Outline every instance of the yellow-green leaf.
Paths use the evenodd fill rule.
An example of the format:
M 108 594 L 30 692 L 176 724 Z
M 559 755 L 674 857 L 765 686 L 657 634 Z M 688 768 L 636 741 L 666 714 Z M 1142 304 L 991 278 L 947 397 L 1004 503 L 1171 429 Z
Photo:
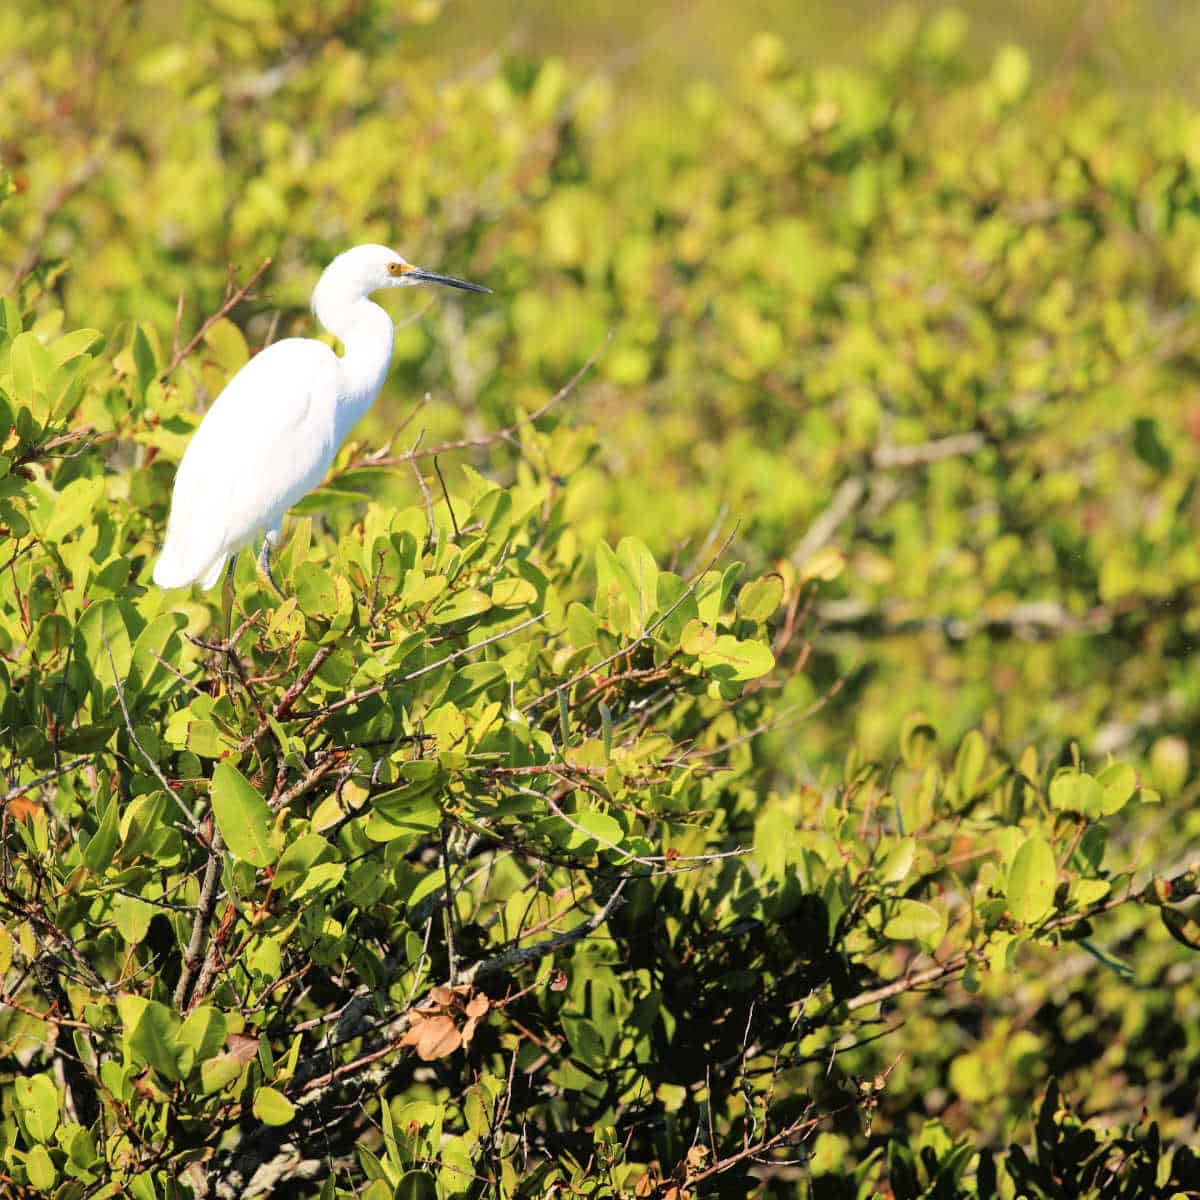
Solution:
M 1027 838 L 1017 851 L 1008 874 L 1007 897 L 1009 911 L 1014 919 L 1023 923 L 1035 923 L 1045 917 L 1051 909 L 1057 880 L 1056 864 L 1051 848 L 1043 839 L 1035 835 Z
M 232 855 L 237 859 L 258 867 L 268 866 L 276 857 L 269 841 L 271 814 L 266 802 L 237 769 L 228 763 L 218 763 L 214 770 L 212 785 L 212 807 L 217 824 Z
M 272 1126 L 283 1126 L 291 1121 L 295 1113 L 295 1107 L 278 1089 L 268 1086 L 258 1088 L 253 1105 L 253 1113 L 266 1124 Z

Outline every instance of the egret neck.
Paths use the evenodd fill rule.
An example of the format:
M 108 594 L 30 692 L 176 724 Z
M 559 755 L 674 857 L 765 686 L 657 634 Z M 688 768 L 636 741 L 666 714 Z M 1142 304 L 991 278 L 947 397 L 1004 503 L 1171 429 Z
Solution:
M 341 386 L 335 421 L 335 447 L 340 446 L 352 428 L 373 404 L 386 378 L 392 357 L 394 329 L 391 319 L 384 309 L 363 295 L 348 297 L 343 293 L 327 293 L 319 286 L 313 297 L 313 310 L 321 326 L 341 340 L 345 351 L 339 362 Z

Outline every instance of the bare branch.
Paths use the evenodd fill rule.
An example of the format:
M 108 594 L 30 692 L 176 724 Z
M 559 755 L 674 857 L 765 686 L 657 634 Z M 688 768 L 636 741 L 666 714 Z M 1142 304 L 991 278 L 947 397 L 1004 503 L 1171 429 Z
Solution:
M 985 447 L 987 442 L 983 434 L 977 431 L 948 436 L 922 443 L 905 445 L 880 445 L 874 450 L 871 462 L 877 469 L 901 468 L 933 464 L 954 457 L 969 455 Z
M 214 915 L 217 901 L 217 886 L 220 878 L 224 848 L 223 838 L 219 829 L 214 826 L 205 872 L 195 913 L 189 942 L 184 955 L 181 972 L 174 996 L 175 1007 L 182 1012 L 190 1008 L 194 989 L 204 961 L 204 948 Z
M 840 483 L 827 507 L 812 524 L 792 553 L 792 562 L 801 567 L 832 539 L 841 523 L 856 509 L 866 494 L 866 485 L 860 476 L 851 476 Z

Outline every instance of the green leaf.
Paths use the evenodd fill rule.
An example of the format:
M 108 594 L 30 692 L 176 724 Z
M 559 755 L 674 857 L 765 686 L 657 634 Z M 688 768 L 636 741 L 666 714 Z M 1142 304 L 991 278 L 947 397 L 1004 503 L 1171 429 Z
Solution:
M 84 524 L 91 524 L 95 521 L 97 509 L 101 507 L 101 498 L 105 490 L 103 478 L 80 478 L 74 480 L 56 494 L 49 518 L 42 531 L 42 536 L 46 541 L 55 543 Z
M 740 590 L 737 601 L 737 614 L 741 619 L 756 622 L 762 622 L 772 616 L 782 601 L 785 589 L 782 577 L 777 574 L 770 574 L 746 584 Z
M 1101 790 L 1100 816 L 1110 816 L 1120 811 L 1132 797 L 1137 788 L 1137 775 L 1132 767 L 1123 763 L 1113 763 L 1102 770 L 1096 778 L 1096 782 Z
M 833 546 L 824 546 L 802 564 L 798 564 L 800 568 L 798 578 L 801 583 L 816 579 L 823 582 L 829 582 L 837 578 L 845 567 L 846 557 L 841 550 Z
M 617 631 L 630 634 L 634 633 L 633 624 L 637 622 L 639 597 L 640 593 L 625 564 L 605 542 L 601 541 L 595 546 L 597 587 L 595 609 L 596 615 Z
M 631 611 L 637 621 L 636 632 L 642 632 L 658 608 L 658 569 L 656 561 L 647 546 L 636 537 L 624 537 L 617 546 L 616 556 L 632 586 L 632 591 L 629 597 Z
M 884 936 L 894 940 L 918 940 L 925 942 L 939 934 L 943 926 L 943 916 L 937 909 L 920 901 L 904 899 L 899 901 L 883 930 Z
M 914 838 L 908 837 L 900 840 L 890 849 L 880 869 L 879 876 L 881 882 L 887 884 L 899 883 L 908 875 L 915 857 L 916 843 Z
M 144 398 L 148 387 L 157 375 L 157 364 L 153 348 L 142 324 L 138 323 L 135 327 L 132 345 L 132 351 L 137 377 L 137 388 L 139 396 Z
M 104 803 L 100 818 L 99 826 L 84 850 L 83 855 L 84 864 L 94 874 L 102 876 L 111 864 L 118 843 L 119 831 L 119 807 L 116 795 L 112 794 Z
M 230 763 L 218 763 L 214 769 L 211 791 L 212 806 L 215 818 L 226 844 L 234 858 L 257 867 L 267 866 L 275 860 L 275 853 L 269 841 L 272 819 L 270 810 L 260 793 Z
M 70 1138 L 67 1146 L 69 1159 L 73 1165 L 86 1168 L 95 1165 L 98 1160 L 95 1138 L 91 1130 L 79 1126 Z
M 345 876 L 346 868 L 342 862 L 326 862 L 317 864 L 308 871 L 303 879 L 291 893 L 293 900 L 300 900 L 308 896 L 336 888 Z
M 1099 818 L 1103 813 L 1105 800 L 1104 790 L 1095 778 L 1086 773 L 1067 768 L 1058 772 L 1050 783 L 1049 797 L 1051 808 L 1092 818 Z
M 925 766 L 931 759 L 936 749 L 937 731 L 922 712 L 908 714 L 901 727 L 900 740 L 900 751 L 905 764 L 913 769 Z
M 1111 890 L 1111 884 L 1105 880 L 1075 879 L 1072 884 L 1070 893 L 1075 902 L 1082 907 L 1087 907 L 1097 902 L 1107 896 Z
M 58 1088 L 49 1074 L 37 1074 L 30 1076 L 17 1076 L 13 1083 L 16 1106 L 26 1131 L 33 1140 L 43 1142 L 50 1139 L 59 1123 Z
M 166 668 L 160 665 L 158 658 L 170 661 L 168 647 L 176 633 L 186 625 L 186 620 L 180 612 L 161 613 L 150 621 L 138 635 L 133 645 L 131 657 L 131 666 L 144 687 L 158 674 L 168 675 Z
M 1009 911 L 1015 920 L 1028 924 L 1037 923 L 1050 912 L 1057 883 L 1057 872 L 1053 852 L 1044 839 L 1035 835 L 1027 838 L 1017 851 L 1008 874 L 1007 897 Z
M 36 397 L 45 397 L 56 369 L 52 356 L 37 335 L 31 332 L 17 334 L 10 349 L 10 365 L 13 376 L 13 385 L 18 403 L 32 405 Z
M 430 616 L 431 623 L 441 625 L 475 616 L 487 611 L 492 607 L 492 600 L 485 593 L 473 588 L 467 588 L 453 593 L 435 607 Z
M 498 580 L 492 587 L 491 602 L 498 608 L 518 608 L 531 606 L 537 601 L 538 593 L 536 587 L 527 580 L 518 577 Z
M 287 895 L 303 881 L 312 867 L 322 855 L 332 851 L 330 843 L 318 834 L 306 834 L 288 845 L 279 859 L 273 876 L 275 888 Z
M 31 1150 L 26 1159 L 25 1166 L 29 1182 L 32 1186 L 41 1191 L 49 1191 L 57 1181 L 57 1172 L 50 1154 L 43 1145 L 37 1145 Z
M 619 846 L 624 837 L 624 831 L 618 821 L 610 815 L 594 810 L 589 809 L 572 815 L 571 820 L 586 833 L 598 840 L 607 848 L 610 844 Z M 578 831 L 573 831 L 578 838 Z
M 206 1095 L 223 1090 L 239 1078 L 243 1072 L 244 1066 L 233 1054 L 223 1053 L 201 1061 L 201 1089 Z
M 81 616 L 77 629 L 77 652 L 88 665 L 96 679 L 109 688 L 115 684 L 113 669 L 115 665 L 116 677 L 123 681 L 127 676 L 131 662 L 131 648 L 129 635 L 119 604 L 112 600 L 102 600 L 90 605 Z
M 55 364 L 59 366 L 84 354 L 97 355 L 102 351 L 105 344 L 105 337 L 99 330 L 85 328 L 72 331 L 56 339 L 48 349 Z
M 586 648 L 595 644 L 597 637 L 599 625 L 595 614 L 583 604 L 573 601 L 568 607 L 566 621 L 568 639 L 571 645 L 577 648 Z
M 680 649 L 686 654 L 698 657 L 711 650 L 716 646 L 717 635 L 714 629 L 697 618 L 693 618 L 683 628 L 680 634 L 679 643 Z
M 117 930 L 128 945 L 132 946 L 139 945 L 145 937 L 151 921 L 158 911 L 155 906 L 131 895 L 122 893 L 117 895 L 113 903 L 113 917 Z
M 575 1057 L 588 1066 L 594 1068 L 603 1068 L 607 1058 L 603 1040 L 592 1022 L 582 1017 L 564 1017 L 562 1018 L 563 1028 Z
M 209 327 L 205 334 L 204 341 L 215 360 L 225 372 L 231 375 L 241 368 L 249 360 L 249 351 L 244 335 L 235 323 L 226 318 L 222 318 Z
M 278 1090 L 269 1086 L 259 1087 L 255 1095 L 253 1106 L 253 1114 L 268 1126 L 282 1126 L 288 1124 L 295 1115 L 295 1106 Z
M 1158 421 L 1153 418 L 1139 417 L 1134 420 L 1133 448 L 1138 458 L 1158 472 L 1164 473 L 1170 470 L 1173 459 L 1169 446 L 1162 436 Z
M 193 1061 L 202 1062 L 217 1055 L 225 1042 L 228 1030 L 228 1022 L 224 1013 L 210 1005 L 202 1004 L 193 1009 L 183 1022 L 178 1032 L 177 1041 L 180 1046 L 190 1048 L 193 1052 Z
M 700 662 L 703 667 L 719 678 L 741 681 L 755 679 L 767 674 L 774 668 L 775 660 L 770 648 L 762 641 L 740 640 L 728 635 L 720 635 L 712 647 L 699 655 Z
M 394 1200 L 437 1200 L 438 1195 L 435 1177 L 424 1171 L 412 1170 L 402 1176 L 396 1188 L 394 1195 Z
M 180 1021 L 176 1013 L 160 1002 L 150 1001 L 145 1006 L 128 1040 L 130 1049 L 136 1060 L 152 1067 L 165 1079 L 176 1082 L 180 1077 L 177 1063 L 178 1050 L 177 1037 Z
M 993 85 L 1000 100 L 1006 104 L 1013 104 L 1022 97 L 1028 87 L 1032 73 L 1032 66 L 1028 55 L 1025 50 L 1015 44 L 1007 44 L 999 50 L 993 62 L 991 77 Z
M 964 738 L 960 745 L 955 764 L 955 777 L 960 798 L 969 801 L 974 795 L 986 761 L 987 753 L 986 743 L 978 730 L 971 730 Z

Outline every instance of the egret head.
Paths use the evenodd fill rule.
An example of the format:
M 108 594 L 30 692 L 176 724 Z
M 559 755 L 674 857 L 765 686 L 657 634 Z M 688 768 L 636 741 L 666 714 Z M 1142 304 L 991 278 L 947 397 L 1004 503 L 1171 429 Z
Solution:
M 318 309 L 323 301 L 332 299 L 342 303 L 351 302 L 381 289 L 431 283 L 482 293 L 491 292 L 486 287 L 453 277 L 424 270 L 410 263 L 402 256 L 385 246 L 365 243 L 340 254 L 324 271 L 314 293 L 314 309 Z

